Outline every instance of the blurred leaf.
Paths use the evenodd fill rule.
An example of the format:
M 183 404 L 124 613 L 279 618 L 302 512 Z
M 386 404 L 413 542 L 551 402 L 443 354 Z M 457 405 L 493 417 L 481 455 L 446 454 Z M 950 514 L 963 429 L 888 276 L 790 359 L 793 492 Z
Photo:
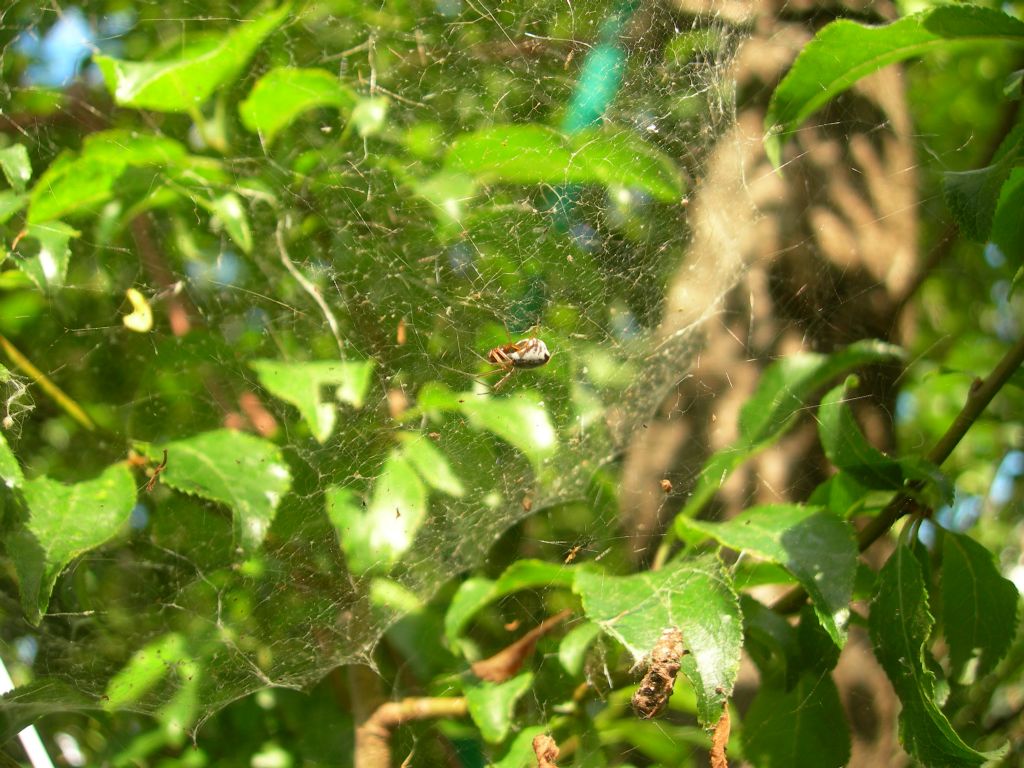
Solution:
M 28 195 L 16 193 L 10 190 L 4 190 L 0 192 L 0 224 L 5 223 L 10 217 L 24 208 L 29 199 Z M 5 252 L 4 246 L 0 244 L 0 256 Z
M 172 632 L 161 637 L 136 651 L 124 666 L 109 680 L 103 705 L 109 712 L 137 702 L 166 676 L 178 668 L 186 653 L 186 641 L 182 635 Z
M 954 677 L 958 675 L 972 658 L 978 657 L 977 677 L 990 673 L 1009 648 L 1016 633 L 1019 593 L 1013 583 L 1001 575 L 991 552 L 968 536 L 947 531 L 943 533 L 942 594 L 945 635 L 950 647 L 950 659 Z
M 396 450 L 389 455 L 379 476 L 374 479 L 369 504 L 365 508 L 357 494 L 348 488 L 337 487 L 328 489 L 327 496 L 328 516 L 336 531 L 350 569 L 357 573 L 387 570 L 396 563 L 409 548 L 427 513 L 427 489 L 411 463 L 401 452 Z
M 420 433 L 401 432 L 397 435 L 403 445 L 403 453 L 416 469 L 424 481 L 432 488 L 453 497 L 460 497 L 464 495 L 465 489 L 461 481 L 454 473 L 446 456 L 436 448 L 430 439 Z
M 366 138 L 380 133 L 384 127 L 390 102 L 386 96 L 359 99 L 353 108 L 350 120 L 360 137 Z
M 538 735 L 545 733 L 546 729 L 542 727 L 530 727 L 522 730 L 516 735 L 504 756 L 499 760 L 489 764 L 490 768 L 535 768 L 537 760 L 532 744 L 533 739 Z
M 739 551 L 746 551 L 783 566 L 794 575 L 810 596 L 819 620 L 837 647 L 842 648 L 845 642 L 858 550 L 851 527 L 838 517 L 820 508 L 795 505 L 754 506 L 726 522 L 716 523 L 679 517 L 676 523 L 682 527 L 700 531 L 726 546 Z
M 347 403 L 358 409 L 362 407 L 370 383 L 373 361 L 336 361 L 290 362 L 271 360 L 254 360 L 249 363 L 256 372 L 261 385 L 275 396 L 295 406 L 309 426 L 316 440 L 322 444 L 331 436 L 337 419 L 337 402 Z M 328 386 L 334 387 L 333 398 L 323 399 L 323 389 Z
M 167 449 L 167 466 L 159 475 L 160 482 L 178 491 L 223 504 L 231 508 L 235 534 L 235 543 L 248 553 L 255 550 L 262 542 L 275 516 L 281 500 L 291 487 L 291 473 L 280 450 L 273 443 L 246 433 L 223 429 L 203 433 L 159 446 L 145 446 L 145 453 L 152 461 L 162 460 L 162 450 Z
M 43 291 L 50 291 L 63 287 L 71 254 L 69 243 L 71 239 L 80 236 L 77 231 L 60 221 L 52 221 L 44 223 L 31 224 L 27 227 L 22 242 L 34 240 L 38 243 L 39 249 L 35 255 L 25 258 L 15 256 L 14 260 L 19 269 L 24 273 Z
M 247 211 L 240 198 L 231 192 L 207 202 L 209 209 L 217 218 L 233 241 L 244 253 L 249 254 L 252 250 L 252 236 Z
M 773 94 L 765 118 L 765 148 L 774 167 L 780 167 L 782 143 L 810 115 L 862 78 L 888 65 L 933 51 L 949 50 L 959 46 L 999 43 L 1024 44 L 1024 22 L 1001 12 L 976 6 L 955 5 L 940 7 L 904 18 L 887 25 L 873 27 L 846 20 L 835 21 L 825 26 L 803 50 Z
M 565 634 L 560 643 L 558 653 L 559 660 L 565 670 L 571 675 L 575 677 L 582 674 L 587 652 L 592 644 L 601 635 L 601 626 L 589 621 L 578 624 Z
M 982 765 L 989 757 L 968 746 L 953 729 L 938 705 L 935 694 L 936 680 L 925 658 L 927 644 L 934 622 L 928 607 L 928 600 L 920 564 L 907 546 L 899 545 L 880 573 L 878 594 L 872 606 L 869 621 L 870 632 L 876 656 L 888 675 L 903 705 L 900 715 L 900 734 L 902 744 L 911 756 L 927 765 Z
M 587 617 L 620 642 L 638 663 L 648 655 L 666 628 L 677 627 L 682 633 L 684 645 L 690 652 L 681 659 L 682 669 L 693 685 L 697 695 L 697 714 L 701 724 L 707 726 L 717 722 L 723 706 L 730 696 L 739 666 L 742 637 L 742 622 L 738 600 L 726 571 L 716 557 L 702 557 L 687 561 L 678 558 L 660 570 L 622 577 L 586 570 L 576 571 L 575 591 L 581 595 Z
M 578 568 L 567 568 L 562 564 L 530 559 L 520 559 L 511 564 L 497 580 L 474 578 L 467 579 L 461 584 L 450 602 L 445 617 L 445 635 L 451 645 L 455 648 L 459 637 L 473 615 L 488 604 L 508 594 L 525 589 L 536 589 L 571 588 Z
M 804 353 L 781 359 L 765 370 L 752 397 L 742 406 L 739 418 L 740 437 L 736 444 L 713 454 L 702 469 L 694 490 L 680 515 L 693 518 L 712 497 L 731 472 L 786 433 L 806 411 L 815 394 L 837 377 L 864 366 L 897 362 L 906 356 L 901 348 L 877 340 L 862 340 L 830 355 Z
M 61 571 L 76 557 L 105 543 L 115 536 L 128 519 L 135 502 L 136 492 L 131 474 L 123 464 L 110 465 L 98 478 L 68 485 L 43 477 L 23 481 L 22 491 L 28 515 L 23 525 L 6 536 L 6 548 L 18 574 L 23 608 L 28 619 L 34 625 L 38 625 L 48 606 L 52 590 Z
M 32 170 L 27 150 L 22 144 L 15 144 L 0 149 L 0 168 L 13 190 L 19 193 L 24 191 L 27 183 L 31 176 Z
M 491 126 L 456 139 L 447 155 L 446 165 L 455 171 L 476 176 L 487 182 L 535 184 L 599 183 L 605 185 L 615 184 L 641 189 L 662 202 L 677 202 L 683 195 L 683 186 L 678 172 L 670 159 L 632 134 L 601 131 L 586 131 L 569 138 L 551 128 L 535 124 Z
M 523 673 L 503 683 L 484 683 L 468 688 L 465 694 L 470 715 L 479 729 L 484 739 L 492 743 L 503 742 L 511 727 L 516 703 L 533 685 L 533 673 Z
M 260 134 L 268 144 L 273 142 L 279 132 L 288 126 L 304 112 L 323 107 L 335 107 L 342 111 L 343 115 L 351 110 L 357 99 L 355 92 L 339 80 L 337 76 L 321 69 L 306 69 L 290 67 L 277 67 L 266 73 L 253 87 L 247 99 L 238 106 L 243 125 L 249 130 Z
M 947 203 L 964 235 L 973 240 L 983 243 L 989 237 L 1001 191 L 1011 172 L 1024 156 L 1024 123 L 1019 123 L 1002 141 L 990 165 L 979 169 L 963 172 L 945 172 L 944 177 L 944 191 Z
M 487 398 L 472 396 L 464 398 L 459 407 L 475 428 L 487 430 L 514 446 L 530 459 L 538 468 L 545 458 L 554 455 L 558 447 L 557 436 L 540 395 L 534 392 L 518 392 L 508 397 Z
M 771 683 L 762 683 L 744 718 L 742 734 L 745 757 L 760 768 L 814 768 L 846 765 L 850 758 L 851 745 L 848 726 L 837 688 L 829 673 L 804 673 L 793 687 L 788 689 Z
M 21 488 L 24 483 L 24 476 L 19 463 L 2 432 L 0 432 L 0 479 L 5 489 L 16 490 Z M 0 365 L 0 384 L 8 381 L 11 375 L 6 368 Z M 0 510 L 2 510 L 2 503 L 0 503 Z
M 223 85 L 234 79 L 262 42 L 291 12 L 290 2 L 277 9 L 240 25 L 211 41 L 209 45 L 188 51 L 179 58 L 150 62 L 129 62 L 98 53 L 93 59 L 103 75 L 109 91 L 118 105 L 162 112 L 192 112 L 199 109 L 208 98 Z
M 804 670 L 804 665 L 800 664 L 800 648 L 796 628 L 789 623 L 786 618 L 746 593 L 741 593 L 740 600 L 744 623 L 745 650 L 757 666 L 763 685 L 789 687 Z

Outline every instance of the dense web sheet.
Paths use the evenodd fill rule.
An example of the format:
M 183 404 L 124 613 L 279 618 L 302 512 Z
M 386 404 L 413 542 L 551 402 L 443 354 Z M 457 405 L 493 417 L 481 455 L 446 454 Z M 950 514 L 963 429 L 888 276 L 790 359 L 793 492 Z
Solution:
M 664 396 L 686 373 L 696 335 L 737 275 L 739 253 L 694 247 L 686 198 L 705 173 L 708 154 L 735 123 L 729 65 L 741 34 L 720 19 L 694 16 L 668 3 L 467 3 L 414 4 L 403 12 L 330 2 L 292 10 L 226 100 L 233 105 L 272 67 L 321 68 L 338 76 L 360 100 L 347 124 L 328 108 L 305 114 L 276 137 L 249 134 L 223 162 L 231 180 L 245 189 L 254 246 L 245 255 L 230 229 L 197 207 L 191 219 L 159 215 L 114 237 L 90 220 L 46 324 L 63 329 L 40 355 L 95 383 L 112 360 L 134 367 L 138 378 L 101 388 L 112 419 L 154 461 L 170 445 L 166 476 L 140 499 L 123 538 L 76 561 L 58 582 L 48 612 L 38 630 L 9 620 L 21 612 L 14 591 L 4 597 L 7 640 L 36 679 L 7 705 L 19 717 L 57 708 L 126 706 L 192 727 L 225 704 L 265 685 L 305 687 L 339 664 L 368 661 L 384 630 L 455 576 L 486 563 L 495 540 L 526 517 L 598 496 L 598 480 Z M 3 55 L 31 59 L 20 81 L 3 84 L 14 106 L 65 80 L 45 47 L 62 34 L 125 60 L 146 58 L 140 37 L 183 51 L 250 19 L 256 11 L 242 3 L 222 15 L 197 4 L 182 18 L 164 19 L 158 5 L 93 3 L 7 11 Z M 290 482 L 258 547 L 242 547 L 228 508 L 184 493 L 182 441 L 238 418 L 247 428 L 272 418 Z M 621 184 L 623 159 L 642 162 L 633 145 L 607 158 L 609 182 L 516 183 L 514 171 L 471 172 L 472 132 L 527 123 L 557 127 L 578 154 L 612 151 L 604 136 L 641 143 L 671 159 L 681 193 L 669 200 L 650 184 Z M 336 393 L 356 376 L 309 378 L 321 402 L 314 413 L 294 408 L 273 384 L 273 363 L 340 360 L 369 365 L 364 392 Z M 61 419 L 37 420 L 17 379 L 4 384 L 5 411 L 23 434 L 6 433 L 17 454 L 39 456 L 27 473 L 58 472 L 52 454 Z M 545 341 L 553 356 L 544 368 L 514 371 L 498 392 L 492 386 L 505 375 L 484 360 L 489 349 L 533 336 Z M 119 323 L 128 302 L 106 299 L 132 285 L 142 288 L 158 319 L 152 332 L 136 334 Z M 55 125 L 42 120 L 16 137 L 47 163 L 64 139 Z M 173 114 L 160 127 L 199 155 L 218 156 L 210 140 Z M 606 549 L 601 538 L 620 535 L 608 506 L 578 534 L 594 553 Z M 75 100 L 58 110 L 110 111 L 88 106 L 99 72 L 85 63 Z M 176 336 L 163 314 L 173 300 L 193 307 L 194 329 Z M 118 670 L 156 664 L 145 690 L 118 688 Z M 128 592 L 96 592 L 107 568 L 130 574 Z M 163 280 L 145 250 L 163 250 L 169 275 Z M 260 394 L 262 405 L 247 410 L 237 382 Z M 132 122 L 122 110 L 106 128 Z M 591 103 L 605 87 L 609 103 Z M 117 458 L 117 440 L 101 449 Z

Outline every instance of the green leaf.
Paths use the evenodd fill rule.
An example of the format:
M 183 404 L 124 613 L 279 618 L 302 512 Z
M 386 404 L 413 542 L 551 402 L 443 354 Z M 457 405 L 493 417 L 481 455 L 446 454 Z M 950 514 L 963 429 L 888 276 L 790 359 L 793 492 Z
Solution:
M 328 489 L 327 500 L 328 516 L 335 529 L 351 570 L 360 574 L 372 571 L 385 571 L 395 564 L 409 548 L 426 517 L 427 509 L 427 489 L 412 464 L 399 449 L 389 455 L 379 476 L 375 478 L 369 503 L 365 509 L 356 493 L 348 488 L 337 487 Z
M 208 202 L 209 209 L 224 228 L 227 233 L 235 243 L 244 253 L 249 254 L 252 250 L 252 235 L 247 212 L 240 198 L 233 193 L 228 193 Z
M 0 168 L 13 190 L 20 193 L 24 191 L 27 183 L 31 177 L 32 169 L 27 150 L 22 144 L 14 144 L 0 149 Z
M 450 644 L 455 648 L 459 637 L 473 615 L 490 603 L 508 594 L 527 589 L 571 587 L 579 568 L 568 568 L 561 564 L 532 559 L 521 559 L 509 566 L 497 580 L 470 578 L 461 584 L 452 599 L 445 616 L 445 634 Z
M 266 73 L 253 87 L 247 99 L 239 105 L 239 112 L 243 125 L 252 132 L 259 133 L 268 144 L 273 142 L 278 133 L 289 125 L 302 113 L 322 107 L 335 107 L 345 113 L 351 111 L 357 100 L 355 92 L 340 81 L 336 75 L 321 69 L 307 69 L 288 67 L 277 67 Z
M 22 482 L 22 491 L 28 516 L 23 526 L 15 529 L 6 538 L 7 551 L 14 563 L 20 585 L 23 609 L 30 622 L 37 626 L 46 611 L 54 585 L 61 571 L 78 556 L 102 545 L 115 536 L 127 520 L 135 503 L 136 491 L 131 474 L 123 464 L 114 464 L 95 479 L 68 485 L 43 477 Z
M 947 172 L 943 174 L 943 185 L 946 201 L 964 235 L 973 241 L 984 242 L 989 238 L 1001 191 L 1011 172 L 1024 156 L 1024 123 L 1019 123 L 1002 141 L 990 165 L 979 169 L 963 172 Z
M 742 734 L 745 758 L 760 768 L 814 768 L 846 765 L 850 758 L 851 745 L 848 725 L 835 683 L 829 673 L 803 674 L 792 689 L 763 683 L 743 720 Z
M 263 41 L 291 12 L 290 2 L 277 9 L 237 26 L 231 31 L 212 40 L 206 45 L 193 48 L 177 58 L 151 62 L 130 62 L 99 54 L 93 57 L 103 76 L 109 91 L 118 105 L 162 112 L 194 112 L 219 88 L 234 79 Z
M 317 441 L 323 443 L 329 438 L 335 426 L 337 417 L 337 402 L 344 402 L 358 409 L 362 407 L 370 384 L 373 367 L 373 361 L 339 361 L 285 362 L 273 360 L 254 360 L 249 364 L 256 372 L 261 385 L 275 396 L 295 406 L 308 425 Z M 324 387 L 333 387 L 333 397 L 323 398 Z
M 1001 12 L 976 6 L 952 5 L 932 9 L 883 26 L 868 26 L 845 20 L 832 22 L 819 31 L 797 58 L 790 70 L 774 92 L 765 117 L 765 147 L 773 166 L 780 167 L 782 143 L 807 117 L 862 78 L 888 65 L 930 52 L 993 42 L 1024 44 L 1024 22 Z
M 465 495 L 465 488 L 461 481 L 454 473 L 446 456 L 436 448 L 431 440 L 420 433 L 402 432 L 398 435 L 403 447 L 403 453 L 412 464 L 426 483 L 435 490 L 457 498 Z
M 535 737 L 546 732 L 546 728 L 538 727 L 530 727 L 522 730 L 515 737 L 506 753 L 499 761 L 488 764 L 490 768 L 535 768 L 537 761 L 532 744 Z
M 365 138 L 378 134 L 383 130 L 386 121 L 390 100 L 384 96 L 359 99 L 352 110 L 351 123 L 356 129 L 360 137 Z
M 509 732 L 513 719 L 516 702 L 533 686 L 533 673 L 523 673 L 503 683 L 484 683 L 469 688 L 466 692 L 466 699 L 469 713 L 485 740 L 492 743 L 502 742 Z
M 557 435 L 549 417 L 540 395 L 534 392 L 518 392 L 508 397 L 496 398 L 485 398 L 470 396 L 463 398 L 460 408 L 474 428 L 487 430 L 515 447 L 528 457 L 535 467 L 539 467 L 545 459 L 553 455 L 558 449 Z
M 50 291 L 63 287 L 71 254 L 69 242 L 80 235 L 77 231 L 60 221 L 51 221 L 46 223 L 31 224 L 27 227 L 22 242 L 35 240 L 38 244 L 38 251 L 32 256 L 25 258 L 15 257 L 14 261 L 20 270 L 25 274 L 43 291 Z
M 860 430 L 851 410 L 847 404 L 852 392 L 859 384 L 857 376 L 850 376 L 844 383 L 828 392 L 823 398 L 819 410 L 819 433 L 826 456 L 838 468 L 868 489 L 898 490 L 902 487 L 904 479 L 903 472 L 898 462 L 888 457 L 869 443 Z
M 5 223 L 10 217 L 24 208 L 29 200 L 28 195 L 16 193 L 10 190 L 4 190 L 0 192 L 0 224 Z M 3 256 L 6 251 L 4 246 L 0 244 L 0 256 Z
M 1024 208 L 1024 168 L 1015 168 L 1002 187 L 989 236 L 1012 264 L 1024 265 L 1024 216 L 1019 215 Z
M 730 520 L 720 523 L 677 518 L 679 526 L 698 531 L 735 550 L 750 552 L 764 559 L 784 566 L 799 582 L 811 597 L 818 619 L 838 648 L 844 647 L 849 616 L 849 603 L 852 596 L 858 551 L 852 528 L 837 516 L 820 508 L 795 505 L 771 505 L 751 508 Z
M 446 157 L 446 165 L 451 170 L 476 176 L 485 182 L 562 185 L 572 183 L 616 184 L 641 189 L 662 202 L 676 202 L 682 197 L 684 189 L 677 169 L 669 158 L 633 134 L 590 130 L 568 137 L 547 126 L 529 124 L 491 126 L 460 137 L 453 144 Z
M 161 637 L 136 651 L 125 665 L 108 682 L 103 703 L 104 710 L 113 711 L 135 703 L 159 684 L 161 680 L 178 670 L 186 655 L 186 640 L 181 634 L 172 632 Z
M 280 450 L 271 442 L 245 433 L 222 429 L 208 432 L 161 446 L 145 446 L 145 453 L 150 459 L 160 460 L 163 448 L 167 450 L 167 467 L 159 474 L 159 480 L 173 489 L 226 505 L 232 512 L 236 544 L 248 553 L 255 550 L 262 542 L 275 516 L 281 500 L 291 487 L 291 473 Z
M 646 657 L 666 628 L 679 627 L 689 653 L 682 658 L 682 669 L 693 685 L 697 696 L 697 717 L 706 727 L 717 721 L 730 695 L 738 672 L 742 642 L 742 621 L 737 597 L 727 573 L 716 557 L 702 557 L 690 561 L 676 560 L 660 570 L 620 577 L 584 570 L 576 571 L 575 591 L 581 595 L 586 616 L 620 642 L 638 663 Z
M 601 634 L 601 627 L 593 622 L 586 621 L 577 625 L 564 636 L 559 644 L 558 657 L 564 669 L 571 675 L 576 677 L 582 674 L 588 649 Z
M 875 340 L 862 340 L 830 355 L 803 353 L 780 360 L 766 369 L 753 396 L 742 407 L 739 419 L 740 437 L 736 444 L 712 455 L 702 469 L 690 499 L 680 514 L 692 518 L 708 503 L 720 486 L 737 467 L 778 439 L 797 423 L 799 417 L 804 415 L 813 396 L 832 380 L 863 366 L 895 362 L 903 359 L 905 354 L 899 347 Z
M 196 162 L 180 143 L 162 136 L 121 130 L 112 130 L 93 134 L 86 138 L 79 153 L 64 152 L 43 173 L 32 189 L 28 218 L 29 222 L 40 222 L 96 209 L 112 197 L 118 180 L 128 168 L 148 167 L 172 170 L 189 168 Z
M 900 715 L 901 742 L 911 756 L 929 766 L 959 766 L 980 765 L 989 759 L 963 742 L 940 709 L 935 697 L 936 680 L 925 658 L 926 646 L 934 621 L 929 611 L 927 594 L 920 564 L 907 546 L 899 545 L 880 573 L 878 594 L 871 608 L 869 627 L 876 657 L 884 668 L 903 705 Z
M 0 432 L 0 480 L 6 489 L 19 490 L 24 484 L 24 476 L 19 463 L 13 452 L 10 448 L 2 432 Z M 0 365 L 0 384 L 6 384 L 11 378 L 11 374 L 4 366 Z M 0 504 L 0 510 L 2 510 L 2 504 Z
M 1016 633 L 1019 594 L 1014 584 L 1001 575 L 991 552 L 968 536 L 946 531 L 943 535 L 942 592 L 945 635 L 949 645 L 953 676 L 958 676 L 972 658 L 978 656 L 977 677 L 990 672 L 1007 651 Z

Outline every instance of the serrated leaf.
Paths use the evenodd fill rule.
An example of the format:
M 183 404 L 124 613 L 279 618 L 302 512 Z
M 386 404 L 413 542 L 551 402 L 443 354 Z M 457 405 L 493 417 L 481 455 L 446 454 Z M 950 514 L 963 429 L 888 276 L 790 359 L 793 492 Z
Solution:
M 682 633 L 684 645 L 691 652 L 682 658 L 682 670 L 693 685 L 697 695 L 697 717 L 704 726 L 716 723 L 729 697 L 738 671 L 742 641 L 742 621 L 737 597 L 727 573 L 717 558 L 703 557 L 687 561 L 677 559 L 661 570 L 620 577 L 585 570 L 577 571 L 574 590 L 581 595 L 586 616 L 620 642 L 638 663 L 647 656 L 665 628 L 678 627 Z
M 879 590 L 871 609 L 869 627 L 875 654 L 891 681 L 903 705 L 900 715 L 900 735 L 903 746 L 912 757 L 929 766 L 959 766 L 982 765 L 989 757 L 968 746 L 953 729 L 937 703 L 935 694 L 936 680 L 925 659 L 926 645 L 934 623 L 928 604 L 928 599 L 920 564 L 907 546 L 899 545 L 879 574 Z
M 849 760 L 851 745 L 848 725 L 835 683 L 828 673 L 803 674 L 792 688 L 763 683 L 744 718 L 742 734 L 745 757 L 760 768 L 815 768 L 846 765 Z
M 1007 651 L 1016 633 L 1018 607 L 1020 596 L 1014 584 L 1001 575 L 991 552 L 968 536 L 946 531 L 943 536 L 942 593 L 945 635 L 949 644 L 951 665 L 955 678 L 973 657 L 978 657 L 977 675 L 981 676 L 991 671 Z
M 245 433 L 222 429 L 204 433 L 160 446 L 146 446 L 145 453 L 152 460 L 162 459 L 162 449 L 167 449 L 167 467 L 159 474 L 159 481 L 176 490 L 222 504 L 231 508 L 236 544 L 249 553 L 260 546 L 275 516 L 281 500 L 291 487 L 291 473 L 279 448 L 269 441 Z
M 461 584 L 452 599 L 445 616 L 445 632 L 448 642 L 455 648 L 459 637 L 473 615 L 488 604 L 508 594 L 525 589 L 571 587 L 578 569 L 566 568 L 563 564 L 531 559 L 521 559 L 509 566 L 497 580 L 470 578 Z
M 337 487 L 328 490 L 327 505 L 328 517 L 334 526 L 351 570 L 360 574 L 375 571 L 385 571 L 398 562 L 411 545 L 415 536 L 425 519 L 427 511 L 427 489 L 409 460 L 399 451 L 393 451 L 386 460 L 381 472 L 374 480 L 369 502 L 364 510 L 360 499 L 351 489 Z
M 15 256 L 14 260 L 19 269 L 31 279 L 39 289 L 47 292 L 61 288 L 64 283 L 71 254 L 70 249 L 70 240 L 79 236 L 77 231 L 60 221 L 44 222 L 27 226 L 21 242 L 34 241 L 38 242 L 38 252 L 26 258 Z
M 812 599 L 818 619 L 837 647 L 842 648 L 845 642 L 858 553 L 857 545 L 851 527 L 838 517 L 820 508 L 795 505 L 774 505 L 754 507 L 723 523 L 677 518 L 680 526 L 698 531 L 735 550 L 746 551 L 783 566 L 794 576 Z
M 47 608 L 54 585 L 61 571 L 78 556 L 103 544 L 114 537 L 127 520 L 135 503 L 136 492 L 131 474 L 122 463 L 109 466 L 98 478 L 69 485 L 44 477 L 23 481 L 21 489 L 28 516 L 23 525 L 13 530 L 6 538 L 7 551 L 14 563 L 20 586 L 23 609 L 32 625 L 38 625 Z
M 533 674 L 528 672 L 519 675 L 503 683 L 484 683 L 468 688 L 465 694 L 469 713 L 484 739 L 489 742 L 494 743 L 503 741 L 509 732 L 513 719 L 516 702 L 531 688 L 533 681 Z
M 615 184 L 639 189 L 664 202 L 675 202 L 681 198 L 684 190 L 678 170 L 669 158 L 636 136 L 623 132 L 589 130 L 570 137 L 543 125 L 496 125 L 457 138 L 447 155 L 446 164 L 450 170 L 475 176 L 486 182 L 562 185 L 572 183 Z
M 272 143 L 280 131 L 287 127 L 304 112 L 323 107 L 334 107 L 345 113 L 351 111 L 357 100 L 357 96 L 353 90 L 341 82 L 336 75 L 321 69 L 308 69 L 288 67 L 277 67 L 266 73 L 253 87 L 248 96 L 239 106 L 239 113 L 243 124 L 249 130 L 260 134 L 268 143 Z
M 308 425 L 317 441 L 323 444 L 333 432 L 337 419 L 337 402 L 347 403 L 357 409 L 362 407 L 370 383 L 373 366 L 373 361 L 335 361 L 287 362 L 272 360 L 254 360 L 249 364 L 256 372 L 262 386 L 275 396 L 295 406 Z M 324 399 L 323 394 L 324 387 L 334 387 L 334 397 Z
M 93 57 L 115 102 L 121 106 L 165 112 L 192 112 L 200 108 L 213 93 L 236 77 L 262 42 L 291 12 L 290 2 L 277 9 L 239 25 L 217 38 L 209 45 L 176 58 L 150 62 L 130 62 L 99 54 Z
M 1014 167 L 1019 164 L 1024 156 L 1024 123 L 1019 123 L 1002 141 L 991 164 L 982 168 L 964 172 L 947 172 L 943 174 L 943 187 L 946 201 L 964 235 L 973 241 L 984 242 L 989 237 L 1002 189 Z
M 437 449 L 429 438 L 419 433 L 403 432 L 399 434 L 404 454 L 412 464 L 426 483 L 435 490 L 457 498 L 464 495 L 465 488 L 460 479 L 455 475 L 447 458 L 441 451 Z
M 753 396 L 742 407 L 739 419 L 740 437 L 736 444 L 713 454 L 702 469 L 690 499 L 679 515 L 692 518 L 712 498 L 719 487 L 737 467 L 785 434 L 798 420 L 815 394 L 835 378 L 863 366 L 899 361 L 906 355 L 900 347 L 874 340 L 862 340 L 830 355 L 803 353 L 780 360 L 766 369 Z
M 862 78 L 888 65 L 930 52 L 986 43 L 1024 43 L 1024 22 L 1001 12 L 976 6 L 956 5 L 941 7 L 906 17 L 885 26 L 868 26 L 846 20 L 835 21 L 825 26 L 803 50 L 773 94 L 765 119 L 765 145 L 768 156 L 774 166 L 780 167 L 782 143 L 807 117 Z
M 869 443 L 861 431 L 848 404 L 850 393 L 858 384 L 857 376 L 850 376 L 843 384 L 831 390 L 823 397 L 819 409 L 819 435 L 826 455 L 833 465 L 849 475 L 866 488 L 872 489 L 897 490 L 902 487 L 904 479 L 903 472 L 898 462 L 888 457 Z
M 181 634 L 172 632 L 165 635 L 136 651 L 128 661 L 108 682 L 103 707 L 110 712 L 137 702 L 147 693 L 159 684 L 161 680 L 178 669 L 180 663 L 186 655 L 186 640 Z
M 1014 168 L 1001 189 L 989 236 L 991 240 L 1002 252 L 1011 264 L 1024 265 L 1024 216 L 1019 215 L 1024 208 L 1024 168 Z M 1019 282 L 1020 271 L 1014 279 L 1014 286 Z M 1014 293 L 1011 286 L 1010 297 Z
M 19 143 L 0 149 L 0 169 L 15 192 L 23 192 L 29 179 L 31 178 L 32 170 L 27 149 Z

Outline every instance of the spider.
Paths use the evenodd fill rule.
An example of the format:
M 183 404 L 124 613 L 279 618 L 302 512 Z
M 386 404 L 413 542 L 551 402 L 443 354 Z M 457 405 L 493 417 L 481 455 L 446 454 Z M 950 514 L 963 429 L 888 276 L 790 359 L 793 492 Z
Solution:
M 548 363 L 552 356 L 543 340 L 535 337 L 531 337 L 493 348 L 487 353 L 487 361 L 498 367 L 492 373 L 503 370 L 506 374 L 493 386 L 492 391 L 497 391 L 512 375 L 518 369 L 528 369 L 540 367 Z

